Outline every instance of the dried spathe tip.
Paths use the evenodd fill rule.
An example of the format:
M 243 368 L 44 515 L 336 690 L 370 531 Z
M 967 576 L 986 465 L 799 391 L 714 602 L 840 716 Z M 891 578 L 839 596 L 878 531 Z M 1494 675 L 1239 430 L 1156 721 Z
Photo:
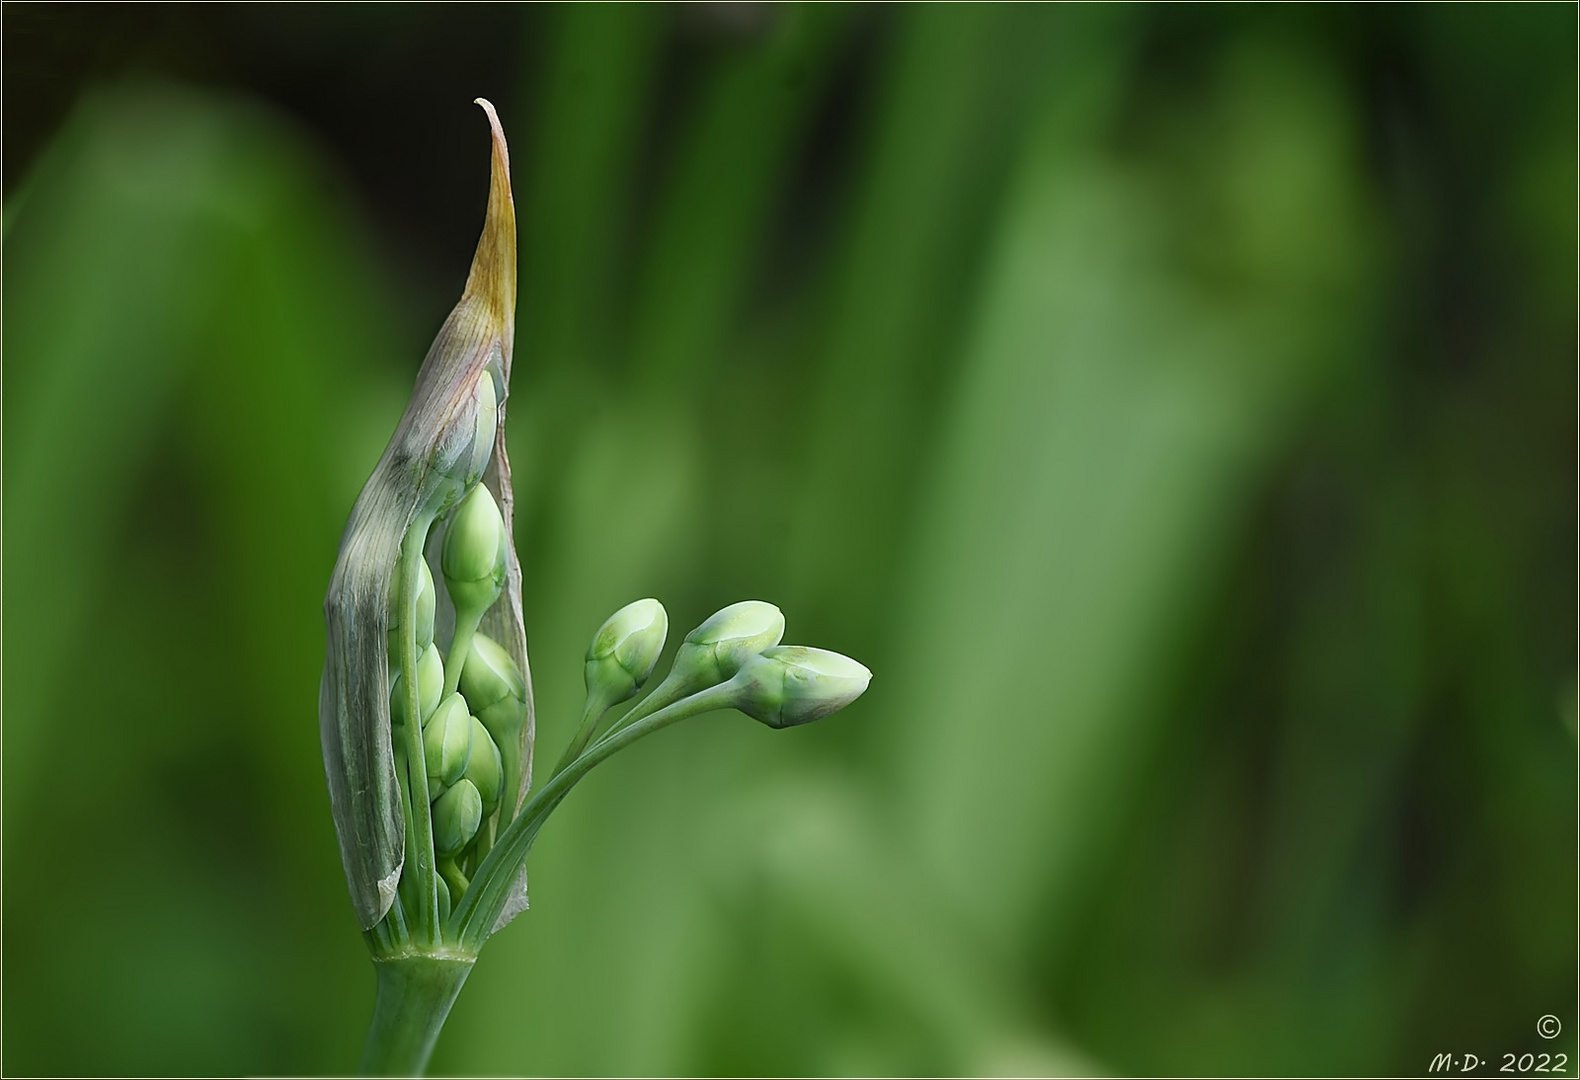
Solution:
M 473 102 L 482 107 L 487 116 L 493 136 L 493 148 L 490 193 L 486 220 L 465 289 L 465 295 L 482 298 L 495 316 L 507 324 L 509 337 L 513 338 L 517 291 L 516 258 L 516 227 L 510 176 L 508 147 L 495 109 L 489 101 L 480 97 Z

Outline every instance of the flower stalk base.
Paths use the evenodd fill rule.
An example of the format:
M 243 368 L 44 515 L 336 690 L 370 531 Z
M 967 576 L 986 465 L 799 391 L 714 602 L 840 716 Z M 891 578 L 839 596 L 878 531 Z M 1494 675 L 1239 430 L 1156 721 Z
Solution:
M 359 1072 L 365 1076 L 422 1076 L 440 1032 L 457 997 L 475 962 L 472 958 L 412 955 L 396 958 L 375 957 L 377 991 L 374 1012 Z

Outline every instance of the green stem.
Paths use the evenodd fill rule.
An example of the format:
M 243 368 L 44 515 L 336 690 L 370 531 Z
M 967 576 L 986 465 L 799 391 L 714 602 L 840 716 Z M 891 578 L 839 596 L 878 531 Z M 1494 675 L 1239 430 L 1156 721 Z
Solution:
M 430 945 L 438 940 L 439 917 L 432 828 L 422 734 L 415 640 L 417 593 L 428 523 L 420 518 L 411 525 L 402 547 L 400 567 L 404 613 L 402 622 L 401 659 L 403 685 L 407 698 L 406 716 L 412 721 L 403 724 L 406 743 L 408 784 L 405 790 L 412 828 L 408 830 L 405 873 L 411 873 L 413 889 L 420 901 L 415 912 L 418 942 Z
M 700 688 L 672 670 L 662 683 L 634 706 L 605 733 L 606 737 L 621 729 L 632 726 L 649 716 L 684 698 Z
M 520 724 L 513 729 L 503 733 L 504 737 L 500 746 L 504 782 L 495 841 L 515 816 L 522 793 L 521 789 L 522 755 Z
M 551 776 L 562 772 L 582 754 L 592 737 L 597 724 L 610 707 L 603 699 L 603 695 L 589 692 L 585 702 L 581 722 L 560 760 L 552 771 Z
M 469 884 L 468 880 L 455 859 L 449 858 L 440 861 L 439 867 L 440 873 L 453 895 L 458 897 L 464 894 Z
M 517 876 L 544 820 L 581 778 L 602 761 L 637 740 L 682 719 L 734 705 L 737 689 L 733 683 L 721 684 L 674 703 L 633 724 L 608 733 L 568 767 L 554 776 L 523 808 L 521 813 L 498 837 L 492 850 L 474 875 L 471 887 L 453 911 L 445 929 L 445 937 L 476 952 L 491 931 L 504 905 L 507 893 Z
M 363 1076 L 421 1076 L 445 1021 L 474 963 L 474 958 L 407 955 L 395 958 L 375 958 L 377 985 L 375 1007 L 359 1071 Z
M 469 612 L 457 610 L 455 630 L 452 636 L 450 652 L 445 667 L 444 691 L 442 697 L 446 698 L 457 691 L 460 677 L 470 650 L 471 641 L 485 611 Z

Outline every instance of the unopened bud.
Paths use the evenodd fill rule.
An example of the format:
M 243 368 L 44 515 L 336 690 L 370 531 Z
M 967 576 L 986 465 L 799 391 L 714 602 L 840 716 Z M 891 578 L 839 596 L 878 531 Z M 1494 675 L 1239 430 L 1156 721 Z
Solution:
M 443 688 L 443 660 L 436 645 L 429 645 L 419 656 L 417 664 L 417 684 L 420 716 L 425 719 L 431 715 L 439 703 Z M 397 674 L 391 690 L 391 711 L 392 723 L 403 723 L 408 713 L 408 703 L 404 681 L 401 675 Z
M 471 400 L 463 399 L 458 404 L 451 422 L 444 431 L 431 463 L 437 480 L 434 508 L 441 515 L 457 504 L 481 479 L 495 448 L 499 408 L 493 374 L 486 367 L 479 372 Z M 469 417 L 465 411 L 474 403 L 476 408 Z
M 425 559 L 420 561 L 420 566 L 416 606 L 416 647 L 419 655 L 433 643 L 436 596 L 435 585 L 429 568 Z M 402 584 L 398 571 L 391 590 L 388 629 L 388 648 L 391 668 L 399 668 L 402 637 L 401 633 L 405 612 Z
M 463 482 L 468 486 L 475 484 L 481 479 L 494 449 L 498 417 L 498 402 L 492 374 L 485 368 L 479 380 L 477 395 L 477 411 L 472 447 Z
M 516 736 L 526 715 L 526 688 L 522 673 L 506 650 L 491 638 L 479 633 L 474 636 L 460 677 L 459 688 L 471 711 L 484 725 L 497 743 Z
M 492 814 L 498 804 L 503 778 L 503 765 L 499 749 L 480 720 L 471 716 L 470 721 L 472 729 L 470 756 L 463 777 L 471 782 L 477 789 L 482 800 L 484 818 Z
M 673 671 L 689 687 L 698 688 L 719 684 L 733 677 L 750 658 L 777 644 L 784 634 L 784 618 L 778 607 L 761 601 L 742 601 L 720 610 L 687 635 L 677 652 Z
M 441 554 L 441 566 L 449 594 L 457 610 L 481 613 L 495 602 L 503 586 L 505 571 L 505 535 L 502 517 L 493 497 L 485 485 L 477 484 L 454 512 L 446 531 Z
M 866 690 L 872 674 L 866 667 L 850 658 L 834 652 L 802 646 L 769 648 L 761 654 L 748 660 L 734 680 L 740 688 L 735 705 L 739 710 L 773 728 L 783 728 L 815 721 L 848 705 Z
M 472 748 L 472 718 L 461 695 L 453 694 L 443 702 L 429 719 L 423 730 L 424 755 L 431 798 L 437 798 L 442 789 L 456 783 L 463 775 L 467 767 Z
M 667 615 L 661 603 L 651 598 L 637 601 L 622 608 L 607 620 L 595 635 L 587 653 L 585 665 L 585 681 L 589 697 L 600 694 L 605 707 L 627 700 L 647 681 L 661 654 L 667 635 Z
M 434 804 L 432 814 L 435 852 L 442 857 L 454 857 L 464 850 L 478 832 L 482 818 L 482 800 L 477 788 L 468 780 L 462 779 L 442 794 Z

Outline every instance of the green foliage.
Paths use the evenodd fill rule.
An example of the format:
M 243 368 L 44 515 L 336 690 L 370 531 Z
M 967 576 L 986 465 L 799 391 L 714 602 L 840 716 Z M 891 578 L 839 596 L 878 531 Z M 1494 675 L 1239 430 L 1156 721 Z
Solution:
M 584 650 L 600 614 L 652 593 L 686 626 L 732 596 L 770 596 L 795 618 L 794 635 L 860 657 L 881 675 L 845 716 L 789 734 L 717 719 L 680 726 L 584 782 L 532 851 L 532 910 L 490 941 L 437 1049 L 434 1071 L 501 1074 L 1416 1073 L 1445 1048 L 1533 1049 L 1536 1017 L 1575 1015 L 1574 9 L 1568 8 L 1257 9 L 987 6 L 785 7 L 754 30 L 697 30 L 689 10 L 590 5 L 535 15 L 513 109 L 522 276 L 509 438 L 541 745 L 563 746 L 578 725 Z M 390 435 L 422 353 L 465 268 L 407 281 L 330 159 L 337 148 L 248 97 L 166 84 L 115 82 L 85 96 L 6 202 L 6 1072 L 58 1074 L 322 1073 L 352 1068 L 373 998 L 329 818 L 314 712 L 323 648 L 320 603 L 347 509 Z M 510 773 L 524 719 L 525 674 L 476 635 L 458 686 Z M 475 729 L 463 780 L 486 812 Z M 432 106 L 471 124 L 470 88 Z M 428 152 L 405 144 L 384 151 L 405 170 Z M 1544 1048 L 1575 1054 L 1572 1029 Z

